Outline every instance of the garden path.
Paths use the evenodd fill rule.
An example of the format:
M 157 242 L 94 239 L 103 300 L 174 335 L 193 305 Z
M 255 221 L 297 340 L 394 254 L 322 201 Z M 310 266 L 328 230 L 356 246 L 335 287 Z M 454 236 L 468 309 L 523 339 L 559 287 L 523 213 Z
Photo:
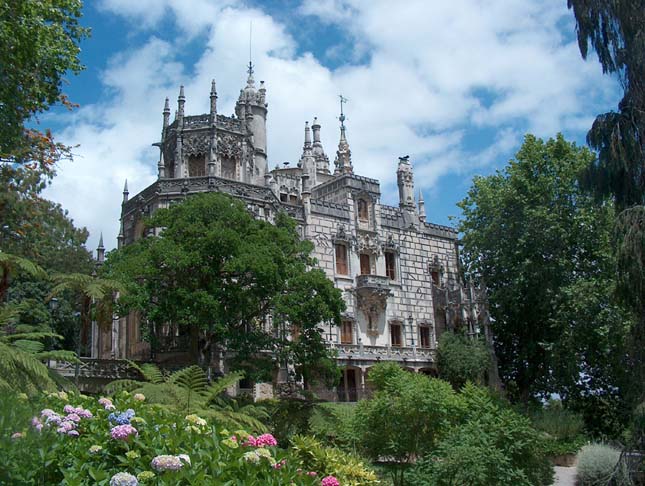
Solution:
M 575 486 L 576 467 L 563 467 L 555 466 L 556 479 L 553 486 Z

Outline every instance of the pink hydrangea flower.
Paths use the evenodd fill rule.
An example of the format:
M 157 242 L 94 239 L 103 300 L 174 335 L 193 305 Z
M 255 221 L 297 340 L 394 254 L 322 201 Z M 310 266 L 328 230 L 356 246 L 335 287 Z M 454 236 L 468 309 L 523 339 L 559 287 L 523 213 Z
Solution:
M 76 409 L 71 405 L 68 404 L 64 406 L 63 411 L 67 414 L 74 413 Z
M 183 463 L 181 459 L 177 456 L 171 455 L 159 455 L 154 458 L 151 462 L 151 467 L 158 471 L 164 471 L 168 470 L 175 471 L 180 469 L 183 467 Z
M 70 413 L 66 416 L 66 420 L 69 421 L 75 422 L 77 423 L 81 421 L 81 417 L 78 414 L 74 413 Z
M 111 429 L 111 435 L 112 439 L 119 440 L 127 440 L 132 435 L 137 436 L 138 434 L 137 429 L 128 424 L 123 424 L 125 425 L 120 425 L 116 426 Z
M 273 466 L 274 469 L 281 469 L 286 463 L 286 459 L 282 459 L 281 461 L 275 463 Z
M 277 442 L 273 435 L 266 433 L 268 434 L 263 434 L 259 436 L 255 440 L 255 444 L 253 444 L 257 447 L 272 446 L 277 446 Z
M 328 476 L 324 478 L 323 478 L 321 482 L 321 486 L 340 486 L 338 479 L 333 476 Z
M 78 431 L 74 430 L 71 430 L 67 432 L 68 437 L 69 436 L 78 437 L 80 435 Z
M 311 476 L 317 476 L 317 473 L 314 471 L 310 471 L 306 473 L 308 474 L 306 475 Z
M 61 422 L 57 430 L 58 433 L 65 433 L 65 434 L 72 430 L 76 429 L 76 423 L 66 420 Z
M 113 410 L 116 408 L 115 407 L 110 399 L 106 397 L 103 397 L 98 400 L 98 403 L 106 410 Z
M 253 435 L 249 435 L 246 440 L 242 445 L 246 447 L 253 447 L 257 446 L 257 442 L 255 437 Z

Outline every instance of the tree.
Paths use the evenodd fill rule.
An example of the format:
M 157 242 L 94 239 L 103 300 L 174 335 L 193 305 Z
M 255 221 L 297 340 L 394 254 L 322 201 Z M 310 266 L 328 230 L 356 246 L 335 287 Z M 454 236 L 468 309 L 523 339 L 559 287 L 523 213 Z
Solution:
M 639 318 L 631 330 L 630 362 L 633 367 L 633 404 L 645 399 L 645 297 L 642 290 L 645 286 L 645 226 L 643 222 L 645 199 L 645 2 L 641 0 L 568 0 L 568 6 L 573 9 L 577 24 L 578 41 L 582 57 L 586 58 L 589 52 L 589 44 L 595 50 L 604 72 L 618 76 L 625 94 L 617 107 L 619 111 L 598 115 L 587 137 L 589 145 L 598 151 L 598 158 L 590 165 L 585 178 L 586 185 L 600 197 L 609 195 L 614 198 L 617 209 L 617 226 L 616 239 L 619 277 L 617 292 L 623 303 Z
M 252 378 L 265 378 L 274 366 L 271 360 L 274 353 L 293 362 L 303 375 L 308 366 L 317 364 L 326 351 L 319 327 L 323 321 L 338 325 L 344 305 L 340 293 L 319 269 L 312 268 L 315 263 L 310 256 L 311 243 L 299 239 L 294 220 L 281 213 L 277 215 L 274 224 L 254 219 L 241 201 L 219 193 L 209 193 L 189 197 L 181 203 L 155 213 L 146 224 L 150 227 L 163 228 L 161 236 L 148 237 L 108 254 L 104 270 L 106 276 L 120 279 L 126 283 L 127 294 L 119 300 L 123 312 L 137 310 L 153 329 L 161 329 L 164 324 L 174 324 L 198 339 L 200 365 L 209 366 L 224 348 L 236 354 L 235 367 L 246 370 Z M 151 332 L 153 347 L 155 334 Z M 289 335 L 300 336 L 290 340 Z
M 612 301 L 611 296 L 615 281 L 611 278 L 614 262 L 610 246 L 613 212 L 610 204 L 598 204 L 578 186 L 577 176 L 594 158 L 590 151 L 567 142 L 561 135 L 546 142 L 527 134 L 521 149 L 504 170 L 490 176 L 475 178 L 466 198 L 458 204 L 464 210 L 459 229 L 463 232 L 463 257 L 468 272 L 488 283 L 493 331 L 502 376 L 512 397 L 526 402 L 538 396 L 546 397 L 553 392 L 562 393 L 564 399 L 617 389 L 612 360 L 617 360 L 628 320 Z
M 73 106 L 62 92 L 62 87 L 68 72 L 78 74 L 83 68 L 79 58 L 80 50 L 79 43 L 89 34 L 89 30 L 80 26 L 78 21 L 81 16 L 82 2 L 78 0 L 3 0 L 0 4 L 0 43 L 3 47 L 0 53 L 0 160 L 2 164 L 9 163 L 27 164 L 32 168 L 38 167 L 42 170 L 51 171 L 56 161 L 70 153 L 68 147 L 55 143 L 49 131 L 43 133 L 25 125 L 35 121 L 33 117 L 49 109 L 53 104 L 61 103 L 69 108 Z
M 484 343 L 478 339 L 447 331 L 440 336 L 437 351 L 437 366 L 440 378 L 451 383 L 457 391 L 468 382 L 480 384 L 484 381 L 485 374 L 490 364 L 490 355 Z
M 395 363 L 383 363 L 370 368 L 369 379 L 375 388 L 373 399 L 359 401 L 354 416 L 354 425 L 358 438 L 357 442 L 365 454 L 376 462 L 385 458 L 392 463 L 392 475 L 395 486 L 403 485 L 405 471 L 414 461 L 433 449 L 441 437 L 451 425 L 458 422 L 463 413 L 463 408 L 456 393 L 449 383 L 420 374 L 411 373 L 401 368 Z

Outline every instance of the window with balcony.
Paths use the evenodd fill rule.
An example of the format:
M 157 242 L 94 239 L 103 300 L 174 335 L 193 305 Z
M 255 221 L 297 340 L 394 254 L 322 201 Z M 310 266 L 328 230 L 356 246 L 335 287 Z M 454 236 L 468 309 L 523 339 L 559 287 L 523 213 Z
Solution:
M 347 245 L 340 243 L 335 244 L 336 268 L 336 273 L 342 275 L 348 275 L 348 264 Z
M 402 327 L 400 323 L 390 323 L 390 330 L 391 346 L 396 347 L 402 347 Z
M 431 340 L 430 327 L 426 325 L 421 325 L 419 328 L 419 336 L 420 346 L 423 348 L 430 348 L 431 346 Z
M 362 253 L 361 255 L 360 253 L 360 267 L 361 275 L 367 275 L 371 274 L 371 259 L 369 254 Z
M 385 256 L 386 272 L 387 277 L 391 280 L 396 280 L 396 257 L 394 253 L 389 251 L 384 253 Z
M 353 344 L 353 322 L 348 320 L 344 320 L 341 324 L 341 344 Z
M 367 201 L 363 199 L 359 199 L 357 203 L 358 215 L 359 220 L 362 221 L 368 221 L 369 219 L 369 209 Z

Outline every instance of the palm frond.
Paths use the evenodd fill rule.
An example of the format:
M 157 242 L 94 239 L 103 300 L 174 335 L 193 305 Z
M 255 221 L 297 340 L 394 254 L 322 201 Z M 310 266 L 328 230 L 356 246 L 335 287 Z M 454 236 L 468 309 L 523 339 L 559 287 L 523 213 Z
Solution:
M 42 342 L 31 340 L 23 339 L 19 339 L 12 342 L 13 346 L 25 352 L 32 354 L 36 354 L 42 352 L 46 346 Z
M 61 335 L 51 332 L 27 332 L 23 333 L 9 334 L 2 336 L 2 341 L 8 342 L 20 340 L 38 340 L 50 338 L 59 339 L 65 339 Z
M 170 376 L 168 382 L 179 386 L 194 393 L 202 395 L 206 394 L 208 387 L 208 379 L 203 369 L 196 365 L 194 365 L 175 372 Z
M 49 360 L 53 360 L 71 363 L 82 363 L 75 352 L 67 350 L 48 350 L 46 351 L 39 352 L 34 356 L 38 359 L 42 361 Z
M 4 274 L 11 273 L 21 273 L 36 277 L 46 277 L 46 272 L 38 265 L 25 258 L 5 252 L 0 251 L 0 267 Z
M 109 394 L 113 394 L 124 390 L 130 392 L 143 386 L 141 381 L 126 379 L 121 380 L 115 380 L 109 383 L 104 387 L 104 391 Z
M 165 382 L 166 378 L 161 370 L 155 364 L 151 363 L 144 363 L 138 369 L 142 374 L 145 380 L 151 383 L 156 384 L 160 384 Z
M 214 382 L 209 386 L 207 391 L 208 395 L 207 401 L 211 401 L 219 396 L 229 388 L 237 383 L 244 378 L 245 374 L 243 371 L 235 371 L 226 374 Z

